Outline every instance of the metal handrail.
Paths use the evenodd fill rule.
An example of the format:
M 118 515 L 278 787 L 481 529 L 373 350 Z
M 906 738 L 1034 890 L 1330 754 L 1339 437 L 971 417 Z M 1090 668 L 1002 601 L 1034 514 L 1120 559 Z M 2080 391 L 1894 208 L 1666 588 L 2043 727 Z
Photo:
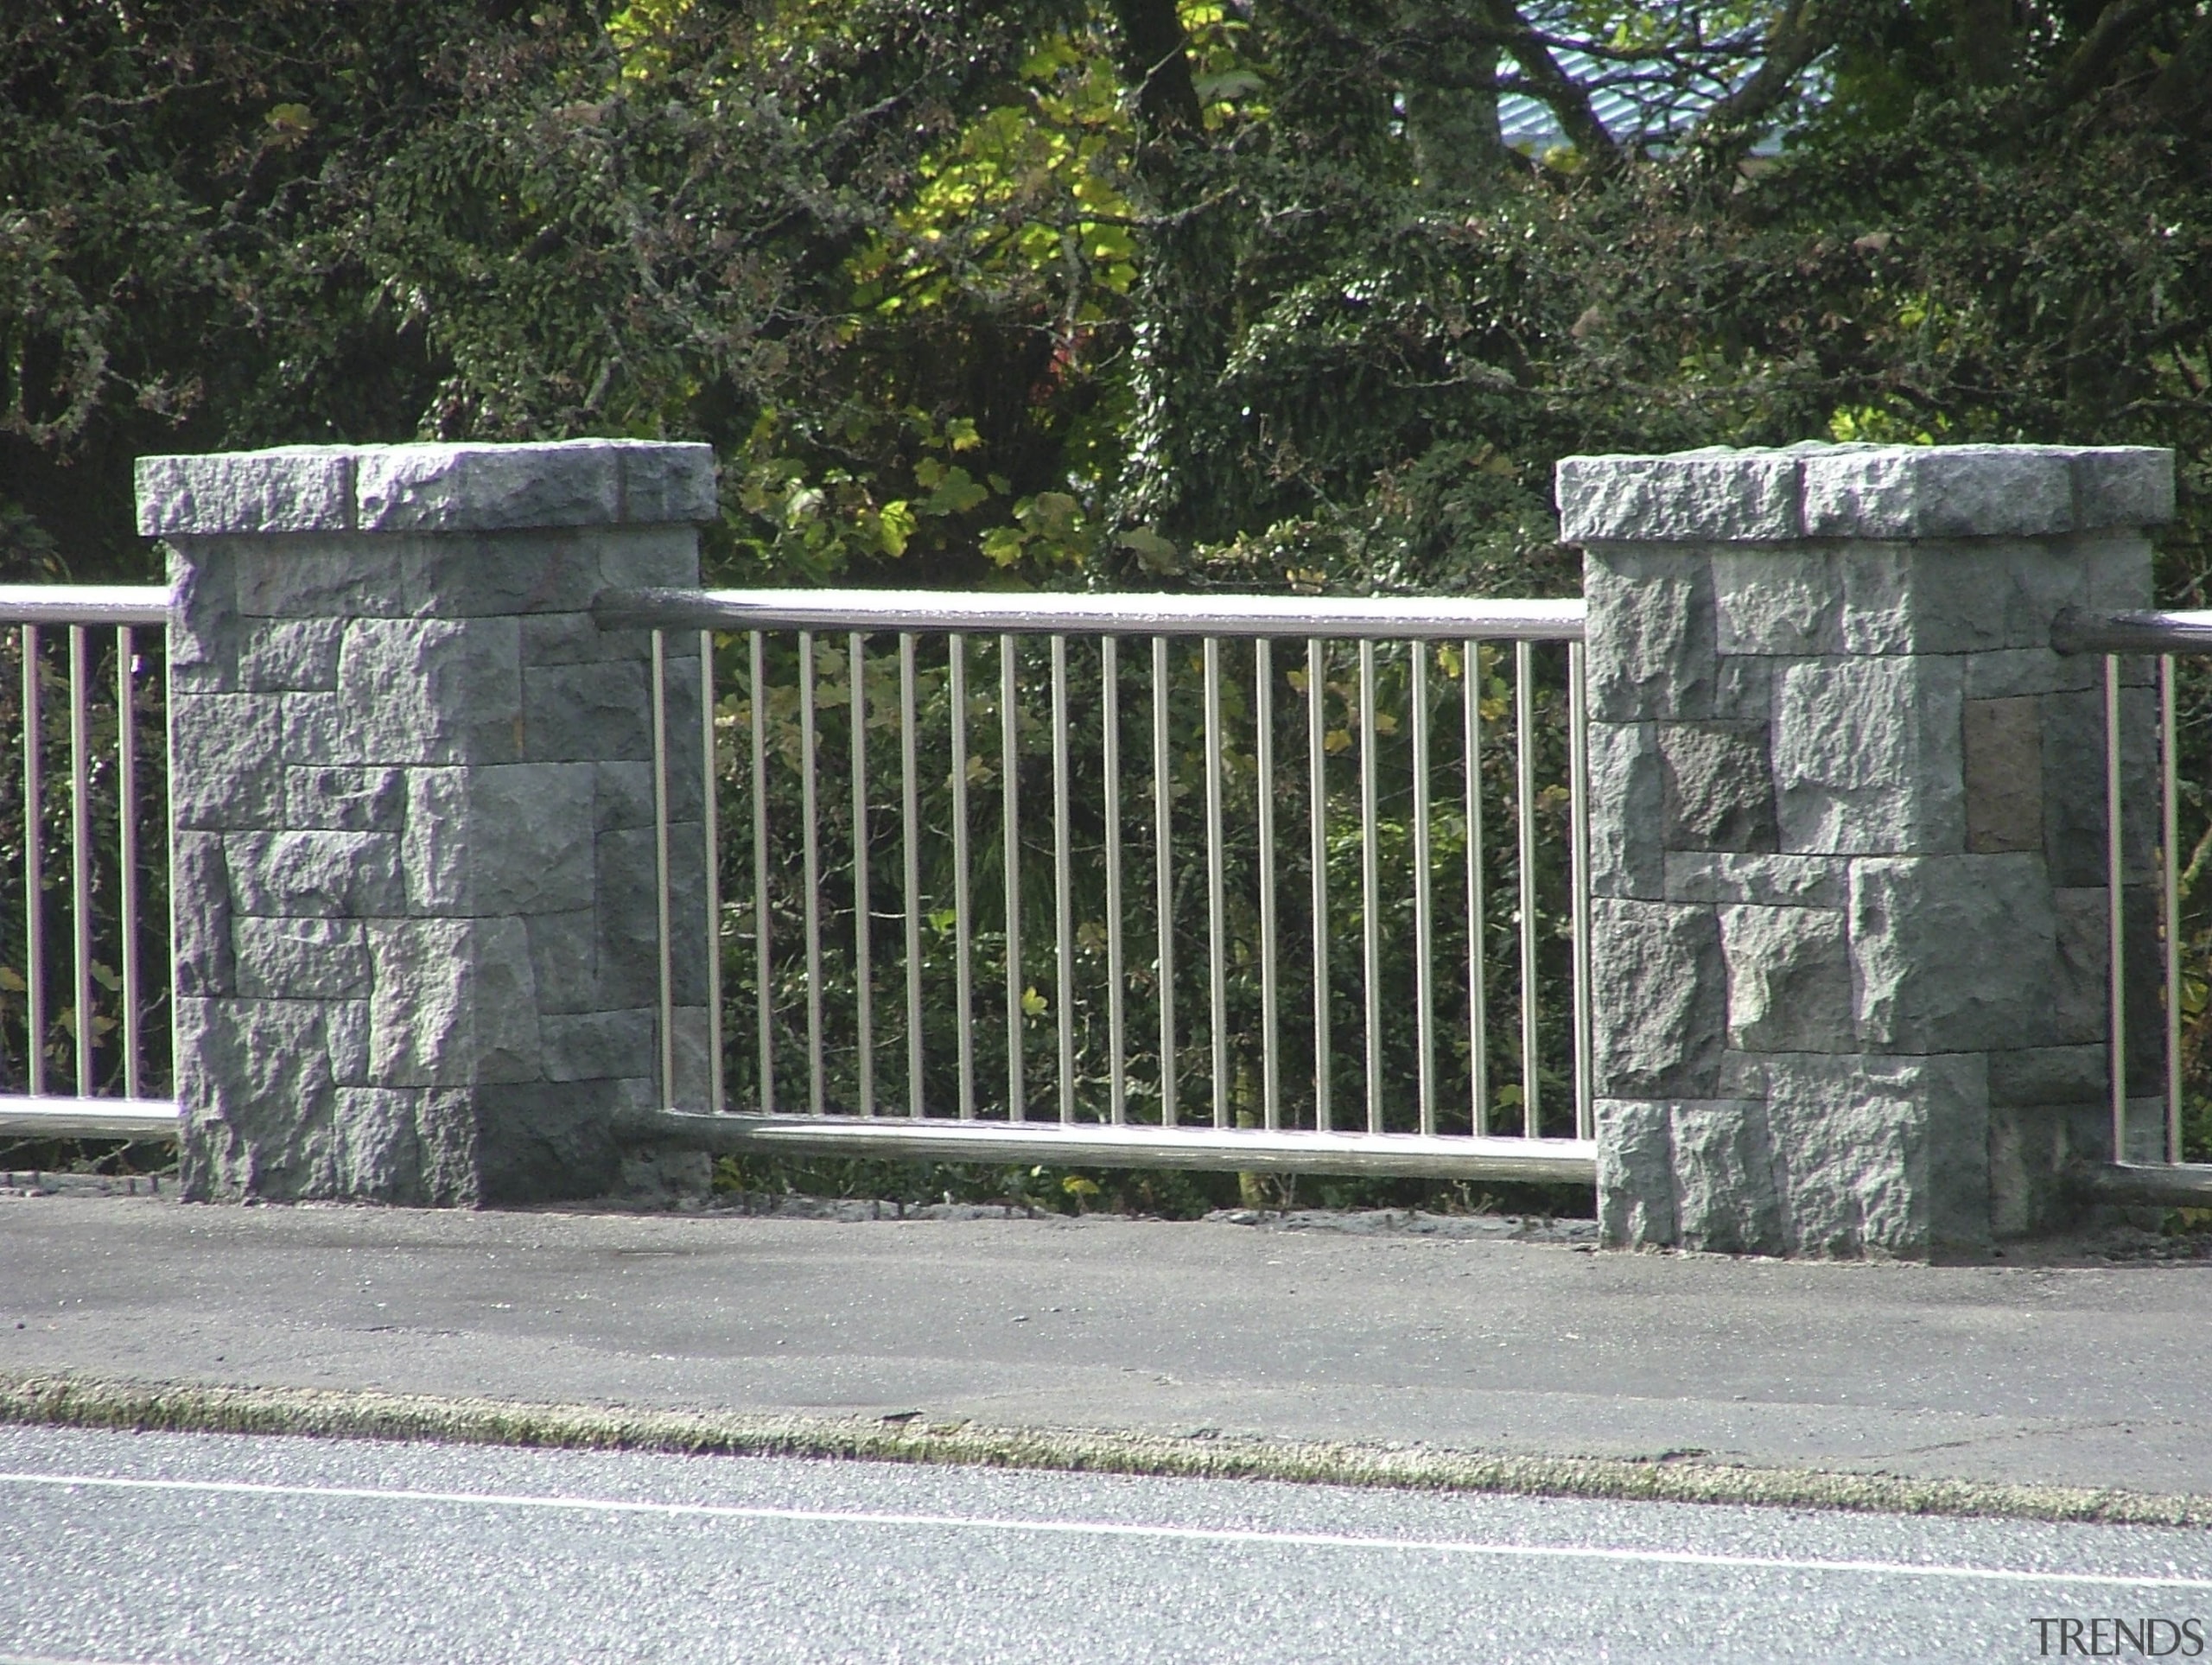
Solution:
M 2061 611 L 2053 621 L 2050 639 L 2054 651 L 2067 655 L 2088 652 L 2121 653 L 2212 653 L 2212 611 L 2128 611 L 2096 614 L 2071 607 Z
M 0 1137 L 64 1140 L 98 1139 L 175 1141 L 181 1130 L 180 1108 L 177 1101 L 65 1096 L 0 1096 Z
M 175 601 L 172 590 L 159 587 L 0 584 L 0 625 L 113 626 L 162 625 L 168 621 Z
M 1322 1172 L 1377 1178 L 1469 1178 L 1538 1183 L 1591 1184 L 1596 1172 L 1596 1145 L 1592 1141 L 1179 1127 L 1168 1138 L 1154 1127 L 818 1115 L 697 1113 L 671 1109 L 637 1116 L 624 1127 L 637 1136 L 726 1153 L 783 1151 L 898 1160 L 1275 1172 Z
M 1274 639 L 1582 641 L 1586 604 L 1581 600 L 1503 600 L 1161 594 L 957 594 L 905 590 L 702 590 L 648 588 L 604 592 L 594 603 L 594 613 L 603 627 L 870 632 L 1159 635 Z

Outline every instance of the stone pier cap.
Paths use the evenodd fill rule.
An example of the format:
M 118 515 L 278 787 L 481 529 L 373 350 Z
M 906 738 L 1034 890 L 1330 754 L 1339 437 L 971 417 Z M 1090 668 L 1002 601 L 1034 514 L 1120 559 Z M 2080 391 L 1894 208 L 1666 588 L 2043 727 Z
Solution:
M 2175 506 L 2174 453 L 2164 448 L 2002 445 L 1892 446 L 1808 442 L 1776 449 L 1711 448 L 1667 455 L 1590 455 L 1565 457 L 1556 467 L 1562 543 L 1579 545 L 1618 542 L 1783 543 L 1809 539 L 1900 540 L 2038 537 L 2158 524 L 2171 519 Z
M 708 444 L 612 439 L 586 439 L 515 445 L 478 443 L 298 446 L 250 453 L 144 456 L 137 461 L 138 531 L 153 537 L 348 532 L 461 533 L 514 530 L 707 523 L 718 518 L 714 454 Z

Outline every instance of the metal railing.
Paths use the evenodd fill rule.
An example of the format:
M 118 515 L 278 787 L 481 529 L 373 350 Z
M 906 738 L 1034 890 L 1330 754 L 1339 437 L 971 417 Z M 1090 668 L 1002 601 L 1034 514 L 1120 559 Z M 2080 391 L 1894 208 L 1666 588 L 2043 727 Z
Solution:
M 709 937 L 707 1104 L 727 1146 L 960 1160 L 1586 1180 L 1592 1177 L 1581 602 L 637 590 L 600 598 L 603 626 L 652 628 L 661 899 L 663 1083 L 674 1081 L 667 632 L 698 632 L 701 769 L 744 806 L 734 862 L 709 791 L 702 819 Z M 724 985 L 752 1017 L 732 1060 L 744 1110 L 728 1109 Z M 717 639 L 735 673 L 717 704 Z M 1509 906 L 1497 907 L 1490 867 L 1510 872 Z M 872 744 L 891 747 L 893 779 L 880 784 Z
M 2183 1173 L 2183 983 L 2181 954 L 2181 872 L 2178 851 L 2179 791 L 2177 734 L 2176 655 L 2212 653 L 2212 611 L 2134 612 L 2094 615 L 2069 608 L 2055 621 L 2050 640 L 2058 652 L 2103 654 L 2108 995 L 2110 1014 L 2108 1084 L 2114 1171 L 2104 1177 L 2100 1187 L 2118 1196 L 2145 1189 L 2177 1195 L 2212 1191 L 2212 1168 Z M 2123 663 L 2129 656 L 2155 656 L 2158 766 L 2157 849 L 2163 1115 L 2158 1156 L 2145 1160 L 2144 1141 L 2130 1138 L 2130 1007 L 2127 984 L 2126 857 L 2124 778 Z M 2139 1170 L 2158 1166 L 2175 1169 L 2171 1175 L 2145 1176 Z
M 142 731 L 156 664 L 139 627 L 166 626 L 172 598 L 162 588 L 0 586 L 1 659 L 15 659 L 0 707 L 10 704 L 20 734 L 21 771 L 0 797 L 0 836 L 19 845 L 0 890 L 22 887 L 0 931 L 0 1137 L 175 1139 L 178 1122 L 166 1058 L 150 1056 L 149 1017 L 167 1014 L 167 917 L 149 923 L 144 898 L 149 877 L 166 893 L 165 791 L 147 792 L 146 742 L 161 747 L 159 726 Z M 49 780 L 48 759 L 56 742 L 67 756 L 66 786 Z

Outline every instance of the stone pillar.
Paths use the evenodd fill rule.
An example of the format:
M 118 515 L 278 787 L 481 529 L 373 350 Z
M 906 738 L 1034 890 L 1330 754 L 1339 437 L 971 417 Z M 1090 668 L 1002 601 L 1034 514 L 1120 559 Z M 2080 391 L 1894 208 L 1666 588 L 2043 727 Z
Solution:
M 2056 1224 L 2068 1164 L 2109 1160 L 2102 658 L 2055 654 L 2050 629 L 2061 609 L 2127 610 L 2152 603 L 2149 527 L 2171 516 L 2172 454 L 2150 448 L 1818 447 L 1566 459 L 1557 474 L 1564 539 L 1586 550 L 1600 1225 L 1611 1243 L 1801 1255 L 1928 1255 Z M 2132 1077 L 2149 1092 L 2160 1077 L 2152 841 L 2156 735 L 2147 664 L 2133 662 L 2125 697 L 2131 969 Z
M 143 458 L 137 469 L 140 531 L 166 540 L 179 601 L 168 641 L 177 1075 L 188 1198 L 340 1198 L 457 1205 L 603 1194 L 620 1175 L 613 1125 L 660 1099 L 648 632 L 600 631 L 588 609 L 603 588 L 698 583 L 696 524 L 717 513 L 713 460 L 706 446 L 588 441 L 547 444 L 296 448 L 248 454 Z M 668 643 L 676 937 L 679 1103 L 699 1093 L 704 1026 L 697 636 L 677 632 Z

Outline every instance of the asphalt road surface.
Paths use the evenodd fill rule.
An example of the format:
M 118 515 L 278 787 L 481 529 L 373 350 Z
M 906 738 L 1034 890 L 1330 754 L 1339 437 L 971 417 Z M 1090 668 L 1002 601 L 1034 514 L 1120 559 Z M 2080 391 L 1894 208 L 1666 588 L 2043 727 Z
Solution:
M 2212 1636 L 2212 1540 L 2200 1532 L 1465 1496 L 822 1462 L 566 1452 L 215 1436 L 0 1429 L 0 1662 L 728 1661 L 1386 1660 L 2003 1661 L 2066 1656 L 2195 1657 L 2190 1636 Z

